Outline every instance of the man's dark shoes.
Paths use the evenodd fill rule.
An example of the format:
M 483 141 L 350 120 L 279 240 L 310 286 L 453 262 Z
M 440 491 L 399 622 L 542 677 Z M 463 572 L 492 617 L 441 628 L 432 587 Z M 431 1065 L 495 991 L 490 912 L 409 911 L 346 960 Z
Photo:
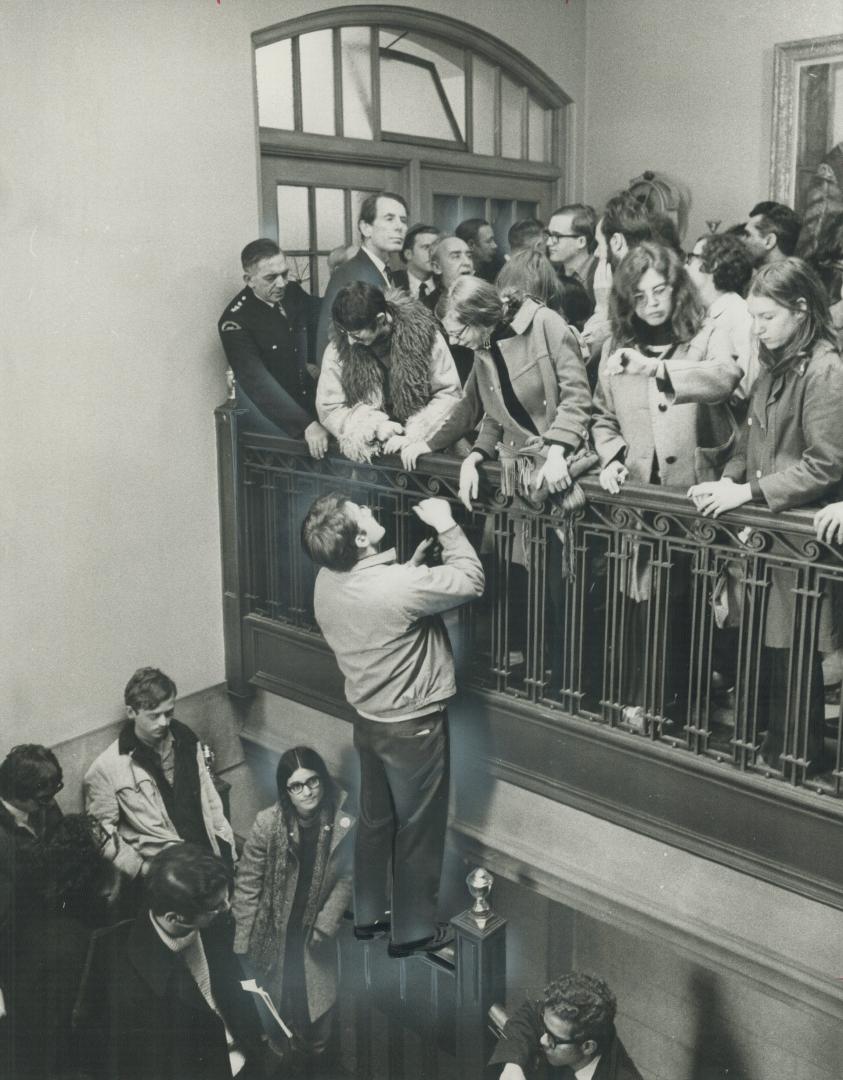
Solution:
M 388 955 L 393 958 L 400 958 L 410 956 L 417 953 L 435 953 L 452 944 L 454 940 L 454 932 L 449 924 L 438 924 L 435 933 L 428 937 L 400 944 L 388 944 Z
M 372 923 L 360 925 L 355 925 L 353 929 L 354 937 L 358 940 L 365 941 L 369 941 L 387 934 L 391 928 L 391 924 L 390 920 L 383 920 Z

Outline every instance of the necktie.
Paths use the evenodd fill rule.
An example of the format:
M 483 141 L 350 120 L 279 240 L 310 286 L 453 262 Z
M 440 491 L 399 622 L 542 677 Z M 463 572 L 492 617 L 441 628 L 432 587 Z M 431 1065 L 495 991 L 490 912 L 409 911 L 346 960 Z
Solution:
M 394 287 L 395 285 L 393 274 L 391 270 L 388 266 L 384 266 L 383 274 L 387 282 L 390 287 Z

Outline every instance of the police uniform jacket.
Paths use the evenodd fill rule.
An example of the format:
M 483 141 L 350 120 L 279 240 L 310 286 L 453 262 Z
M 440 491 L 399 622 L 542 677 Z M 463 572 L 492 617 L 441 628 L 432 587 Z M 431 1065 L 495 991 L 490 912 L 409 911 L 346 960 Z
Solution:
M 285 313 L 259 299 L 250 287 L 246 287 L 229 303 L 219 321 L 218 328 L 225 354 L 237 381 L 261 413 L 292 437 L 300 438 L 315 418 L 315 383 L 307 369 L 308 353 L 308 335 L 318 301 L 311 297 L 296 283 L 289 283 L 281 301 Z

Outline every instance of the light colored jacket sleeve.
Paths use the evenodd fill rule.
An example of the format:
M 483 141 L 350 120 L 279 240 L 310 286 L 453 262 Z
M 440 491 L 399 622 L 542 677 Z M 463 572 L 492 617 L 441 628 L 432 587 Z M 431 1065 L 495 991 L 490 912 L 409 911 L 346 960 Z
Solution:
M 232 911 L 236 926 L 234 942 L 234 952 L 241 955 L 247 953 L 263 885 L 266 868 L 269 834 L 272 818 L 272 811 L 258 813 L 245 845 L 237 868 L 232 906 Z
M 95 762 L 85 775 L 83 782 L 84 810 L 110 829 L 117 829 L 120 839 L 112 860 L 119 870 L 133 878 L 141 872 L 145 860 L 119 830 L 120 818 L 120 806 L 112 779 L 98 762 Z M 110 850 L 115 845 L 107 845 Z
M 624 459 L 628 445 L 621 431 L 616 412 L 613 396 L 612 378 L 606 374 L 607 359 L 612 351 L 613 342 L 609 339 L 604 342 L 598 372 L 598 381 L 595 389 L 593 418 L 591 431 L 595 449 L 599 457 L 602 468 L 617 458 Z
M 715 325 L 707 325 L 690 341 L 684 353 L 666 360 L 666 367 L 672 389 L 665 394 L 672 404 L 701 403 L 714 404 L 728 400 L 740 382 L 743 373 L 732 354 L 732 348 L 726 333 Z
M 542 434 L 546 443 L 565 443 L 575 452 L 586 438 L 592 410 L 592 397 L 579 343 L 563 318 L 552 311 L 546 310 L 539 315 L 556 381 L 558 404 L 553 422 Z
M 459 526 L 456 525 L 438 536 L 442 547 L 443 565 L 432 567 L 405 567 L 411 575 L 403 605 L 406 613 L 411 619 L 444 612 L 470 600 L 482 596 L 485 582 L 482 565 L 474 549 Z
M 431 396 L 427 404 L 409 418 L 404 426 L 407 437 L 412 441 L 426 441 L 437 431 L 451 411 L 463 396 L 460 379 L 449 348 L 441 333 L 436 333 L 429 363 L 429 372 Z

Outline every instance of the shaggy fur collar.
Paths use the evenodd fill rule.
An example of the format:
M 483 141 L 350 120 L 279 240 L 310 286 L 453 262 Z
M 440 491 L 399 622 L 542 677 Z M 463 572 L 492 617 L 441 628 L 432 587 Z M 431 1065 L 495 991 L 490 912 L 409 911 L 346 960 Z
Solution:
M 360 345 L 351 345 L 345 335 L 341 335 L 338 344 L 338 356 L 341 367 L 341 379 L 347 406 L 365 404 L 388 411 L 391 416 L 403 423 L 427 404 L 431 397 L 429 370 L 430 358 L 438 330 L 434 317 L 421 303 L 398 291 L 387 293 L 387 308 L 392 320 L 389 348 L 389 371 L 380 363 L 371 349 Z

